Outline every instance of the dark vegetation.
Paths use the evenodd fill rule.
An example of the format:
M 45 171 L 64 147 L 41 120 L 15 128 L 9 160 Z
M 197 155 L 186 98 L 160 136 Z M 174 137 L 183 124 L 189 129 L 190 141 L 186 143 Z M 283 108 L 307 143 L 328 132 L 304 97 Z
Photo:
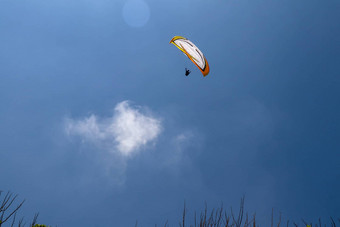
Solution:
M 182 217 L 179 223 L 179 227 L 258 227 L 262 225 L 256 221 L 256 214 L 251 215 L 251 216 L 244 212 L 244 198 L 245 197 L 241 198 L 240 207 L 236 215 L 231 207 L 229 215 L 223 207 L 223 205 L 219 208 L 208 211 L 206 204 L 204 211 L 197 215 L 195 211 L 194 216 L 194 221 L 188 224 L 186 219 L 187 213 L 186 206 L 184 206 Z M 292 222 L 288 220 L 283 222 L 281 218 L 281 214 L 279 215 L 278 220 L 274 221 L 274 210 L 272 209 L 271 219 L 271 223 L 270 227 L 300 227 L 326 227 L 328 226 L 333 227 L 340 226 L 340 218 L 335 219 L 331 217 L 326 221 L 322 221 L 320 217 L 316 223 L 308 222 L 303 219 L 299 222 Z M 166 227 L 170 227 L 170 226 L 167 220 L 163 226 Z M 137 227 L 138 225 L 137 221 L 135 227 Z
M 23 227 L 27 224 L 26 223 L 23 218 L 19 218 L 21 219 L 17 220 L 17 215 L 18 211 L 22 206 L 24 204 L 25 200 L 21 201 L 19 204 L 15 205 L 15 199 L 16 201 L 18 195 L 13 195 L 13 193 L 9 192 L 7 192 L 3 197 L 3 191 L 0 191 L 0 227 L 4 226 L 8 226 L 15 227 L 13 226 Z M 27 226 L 32 227 L 47 227 L 46 225 L 42 225 L 38 224 L 37 223 L 38 214 L 36 214 L 33 219 L 31 223 Z
M 261 226 L 256 220 L 256 214 L 248 215 L 248 213 L 244 213 L 244 197 L 241 198 L 240 207 L 236 215 L 231 207 L 229 215 L 223 207 L 223 205 L 219 208 L 208 211 L 206 204 L 205 209 L 199 214 L 194 213 L 194 218 L 193 223 L 188 224 L 186 219 L 187 217 L 187 211 L 185 203 L 181 220 L 179 223 L 179 227 L 257 227 Z M 16 205 L 15 204 L 18 195 L 14 195 L 10 191 L 5 194 L 0 190 L 0 227 L 8 226 L 15 227 L 13 226 L 23 227 L 27 224 L 24 220 L 24 218 L 17 219 L 18 210 L 24 205 L 25 199 Z M 323 221 L 319 218 L 316 223 L 308 222 L 303 219 L 299 222 L 282 221 L 280 213 L 278 220 L 274 221 L 274 213 L 272 209 L 271 222 L 271 227 L 291 227 L 326 227 L 328 226 L 333 227 L 340 226 L 340 218 L 335 219 L 330 216 L 329 220 Z M 37 223 L 38 214 L 36 214 L 33 219 L 28 225 L 30 227 L 47 227 L 49 226 L 38 224 Z M 163 226 L 165 227 L 170 227 L 170 226 L 167 220 Z M 138 222 L 136 222 L 135 227 L 138 227 Z

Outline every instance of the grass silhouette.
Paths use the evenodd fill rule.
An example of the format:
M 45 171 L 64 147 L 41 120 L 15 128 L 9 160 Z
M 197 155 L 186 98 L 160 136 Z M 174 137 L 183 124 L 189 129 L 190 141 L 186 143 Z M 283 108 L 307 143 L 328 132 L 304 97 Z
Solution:
M 244 212 L 244 197 L 241 197 L 240 207 L 236 215 L 231 207 L 230 214 L 224 209 L 222 204 L 219 208 L 208 211 L 207 205 L 206 203 L 204 211 L 200 212 L 198 216 L 195 211 L 193 223 L 187 223 L 187 211 L 185 203 L 181 219 L 179 223 L 179 227 L 258 227 L 263 226 L 256 222 L 256 213 L 250 216 Z M 328 222 L 323 222 L 320 217 L 317 222 L 318 223 L 307 222 L 303 219 L 299 222 L 291 222 L 288 220 L 283 224 L 280 213 L 278 220 L 274 221 L 274 211 L 272 208 L 271 221 L 270 227 L 306 227 L 325 227 L 329 226 L 333 227 L 340 226 L 340 218 L 337 218 L 335 221 L 331 216 Z M 163 226 L 166 227 L 170 227 L 170 226 L 167 220 Z M 137 221 L 135 227 L 138 227 L 138 223 Z M 154 226 L 157 227 L 157 225 Z
M 224 208 L 222 204 L 219 208 L 208 211 L 207 205 L 205 202 L 205 209 L 197 215 L 195 211 L 193 223 L 187 225 L 187 211 L 185 203 L 181 219 L 179 222 L 179 227 L 258 227 L 263 226 L 256 222 L 256 214 L 250 216 L 244 212 L 244 197 L 242 197 L 240 203 L 240 207 L 236 215 L 231 207 L 230 210 L 230 215 Z M 23 204 L 25 200 L 24 200 L 14 207 L 14 203 L 18 196 L 8 191 L 0 201 L 0 227 L 4 226 L 6 222 L 12 227 L 14 226 L 23 227 L 26 225 L 22 217 L 17 223 L 16 221 L 17 212 Z M 290 222 L 289 220 L 283 224 L 281 217 L 281 212 L 278 219 L 274 223 L 274 211 L 272 208 L 271 221 L 271 227 L 290 227 L 288 226 L 297 227 L 325 227 L 329 226 L 333 227 L 340 226 L 340 218 L 334 219 L 331 216 L 327 223 L 321 222 L 321 218 L 318 219 L 317 223 L 307 222 L 303 219 L 301 219 L 302 223 Z M 27 225 L 30 227 L 48 227 L 45 225 L 37 224 L 38 213 L 34 217 L 32 222 Z M 170 227 L 170 226 L 167 220 L 163 226 L 165 227 Z M 138 222 L 136 222 L 135 227 L 138 227 Z M 2 194 L 0 190 L 0 199 Z

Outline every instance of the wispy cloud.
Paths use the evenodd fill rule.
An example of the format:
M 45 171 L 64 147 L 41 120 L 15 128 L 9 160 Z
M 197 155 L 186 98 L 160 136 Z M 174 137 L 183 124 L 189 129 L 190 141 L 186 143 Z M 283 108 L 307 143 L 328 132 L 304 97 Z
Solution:
M 131 103 L 127 101 L 123 101 L 116 105 L 112 117 L 102 118 L 93 114 L 82 119 L 78 119 L 66 118 L 65 132 L 70 136 L 80 136 L 84 142 L 89 142 L 101 148 L 107 149 L 125 156 L 129 156 L 139 151 L 148 144 L 155 141 L 162 131 L 162 123 L 160 119 L 154 116 L 148 111 L 142 111 L 142 108 L 131 105 Z
M 202 135 L 196 129 L 192 129 L 176 123 L 171 114 L 165 113 L 161 117 L 157 116 L 148 108 L 135 105 L 127 100 L 122 102 L 117 103 L 112 114 L 106 117 L 96 114 L 90 114 L 84 117 L 78 118 L 73 118 L 69 117 L 65 119 L 64 132 L 70 139 L 81 140 L 81 151 L 91 151 L 84 153 L 88 161 L 87 165 L 92 165 L 90 174 L 86 174 L 85 178 L 91 181 L 93 176 L 106 176 L 110 185 L 115 186 L 123 186 L 128 176 L 126 170 L 131 167 L 132 171 L 128 174 L 136 174 L 136 165 L 140 169 L 146 169 L 158 172 L 165 172 L 174 179 L 180 179 L 183 172 L 190 174 L 197 171 L 193 161 L 200 153 L 202 142 Z M 136 155 L 148 149 L 153 148 L 141 155 Z M 94 149 L 99 152 L 93 152 Z

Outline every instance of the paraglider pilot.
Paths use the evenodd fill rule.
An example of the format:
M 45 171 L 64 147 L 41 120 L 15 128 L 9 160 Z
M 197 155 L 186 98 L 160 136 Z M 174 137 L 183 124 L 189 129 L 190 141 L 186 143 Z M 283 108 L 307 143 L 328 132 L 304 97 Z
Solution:
M 187 76 L 192 72 L 186 68 L 185 69 L 186 73 L 185 71 L 185 76 Z

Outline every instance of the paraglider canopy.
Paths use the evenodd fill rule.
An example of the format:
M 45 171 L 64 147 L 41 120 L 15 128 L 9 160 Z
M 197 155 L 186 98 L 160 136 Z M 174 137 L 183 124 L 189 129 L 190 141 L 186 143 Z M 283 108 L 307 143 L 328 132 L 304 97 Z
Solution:
M 174 36 L 169 42 L 173 44 L 183 52 L 193 63 L 197 66 L 204 76 L 208 75 L 209 71 L 210 71 L 208 62 L 207 61 L 203 54 L 192 42 L 185 38 L 180 36 Z

